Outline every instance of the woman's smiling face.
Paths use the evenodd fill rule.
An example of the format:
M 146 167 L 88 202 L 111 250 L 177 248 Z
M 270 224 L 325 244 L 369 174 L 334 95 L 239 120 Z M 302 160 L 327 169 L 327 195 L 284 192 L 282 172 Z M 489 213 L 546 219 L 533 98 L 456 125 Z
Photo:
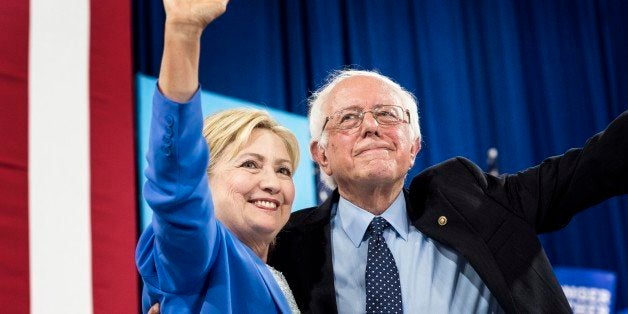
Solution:
M 238 153 L 231 160 L 218 160 L 210 175 L 210 185 L 215 209 L 216 217 L 243 242 L 251 247 L 256 243 L 263 242 L 270 243 L 287 221 L 290 215 L 295 192 L 292 176 L 292 162 L 284 141 L 276 134 L 268 129 L 253 129 L 249 139 Z M 228 146 L 227 149 L 234 149 Z

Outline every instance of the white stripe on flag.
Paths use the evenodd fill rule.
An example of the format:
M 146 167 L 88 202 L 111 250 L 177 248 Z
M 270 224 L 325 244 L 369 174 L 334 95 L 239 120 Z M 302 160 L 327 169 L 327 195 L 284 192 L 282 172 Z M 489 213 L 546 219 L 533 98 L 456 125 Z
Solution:
M 92 313 L 90 205 L 89 118 L 88 64 L 89 60 L 89 0 L 30 0 L 29 86 L 29 199 L 30 277 L 30 294 L 31 313 Z

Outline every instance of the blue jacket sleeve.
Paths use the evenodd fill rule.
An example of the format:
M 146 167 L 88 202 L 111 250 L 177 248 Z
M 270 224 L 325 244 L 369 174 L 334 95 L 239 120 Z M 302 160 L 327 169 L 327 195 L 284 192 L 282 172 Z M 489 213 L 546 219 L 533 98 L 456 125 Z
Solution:
M 145 285 L 152 294 L 150 302 L 156 302 L 160 292 L 185 295 L 197 293 L 201 290 L 215 256 L 214 249 L 220 241 L 217 222 L 214 217 L 206 170 L 209 156 L 208 147 L 202 136 L 202 114 L 199 91 L 189 102 L 180 104 L 169 100 L 156 89 L 154 96 L 147 157 L 148 166 L 145 171 L 146 181 L 143 192 L 144 197 L 153 211 L 153 220 L 141 236 L 136 253 L 136 262 Z

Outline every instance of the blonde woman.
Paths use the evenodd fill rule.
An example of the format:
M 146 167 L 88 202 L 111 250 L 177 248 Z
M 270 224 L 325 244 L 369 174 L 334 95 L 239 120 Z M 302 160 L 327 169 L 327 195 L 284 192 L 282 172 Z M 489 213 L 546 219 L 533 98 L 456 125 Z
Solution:
M 158 86 L 154 96 L 146 175 L 147 180 L 143 194 L 154 213 L 151 225 L 144 231 L 138 244 L 136 262 L 144 284 L 142 306 L 144 313 L 154 304 L 159 303 L 161 313 L 282 313 L 299 312 L 294 299 L 282 275 L 265 264 L 269 246 L 289 217 L 295 192 L 292 177 L 299 160 L 297 140 L 291 132 L 279 125 L 263 111 L 244 109 L 229 110 L 207 118 L 203 127 L 198 78 L 198 64 L 201 33 L 208 24 L 224 12 L 228 1 L 198 1 L 164 0 L 166 11 L 165 46 Z

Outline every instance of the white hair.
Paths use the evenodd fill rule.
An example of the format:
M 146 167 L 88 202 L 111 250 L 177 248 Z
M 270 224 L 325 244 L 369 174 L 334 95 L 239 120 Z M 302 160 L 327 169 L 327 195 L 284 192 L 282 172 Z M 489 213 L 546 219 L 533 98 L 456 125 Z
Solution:
M 338 84 L 348 78 L 358 76 L 371 77 L 382 81 L 398 97 L 401 107 L 409 110 L 410 116 L 411 136 L 413 141 L 421 138 L 418 110 L 418 103 L 415 96 L 390 78 L 375 71 L 369 70 L 344 69 L 336 71 L 330 75 L 325 84 L 313 93 L 308 99 L 309 107 L 309 123 L 311 138 L 311 143 L 316 142 L 320 148 L 327 148 L 328 132 L 322 129 L 325 123 L 326 117 L 324 113 L 323 108 L 328 102 L 332 92 Z M 334 189 L 336 186 L 334 179 L 321 171 L 321 179 L 329 188 Z

